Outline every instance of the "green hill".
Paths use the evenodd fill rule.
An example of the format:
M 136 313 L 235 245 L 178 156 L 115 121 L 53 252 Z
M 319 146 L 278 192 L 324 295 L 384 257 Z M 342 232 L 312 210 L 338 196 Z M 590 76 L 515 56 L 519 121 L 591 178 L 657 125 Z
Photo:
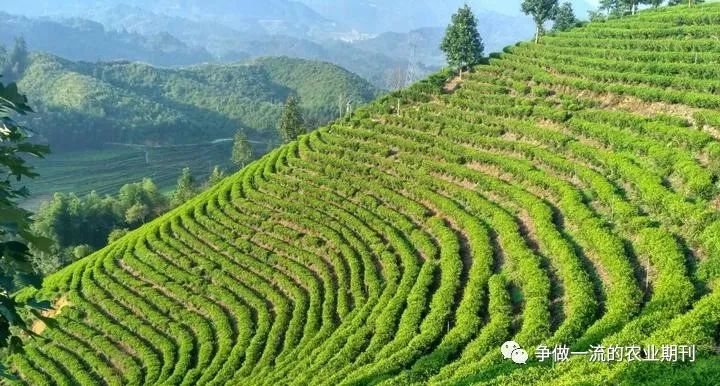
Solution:
M 34 54 L 19 83 L 36 110 L 28 124 L 56 150 L 92 148 L 110 142 L 145 144 L 184 144 L 230 137 L 240 128 L 244 128 L 251 137 L 267 139 L 276 136 L 275 129 L 285 100 L 290 93 L 300 95 L 308 121 L 315 123 L 326 122 L 338 116 L 338 98 L 341 94 L 363 103 L 375 97 L 378 91 L 359 77 L 332 64 L 291 58 L 266 58 L 247 63 L 224 65 L 204 65 L 178 69 L 166 69 L 138 63 L 122 62 L 94 63 L 68 61 L 45 54 Z
M 617 384 L 708 385 L 720 379 L 717 351 L 720 322 L 720 214 L 718 176 L 720 170 L 720 101 L 718 79 L 720 4 L 643 11 L 637 16 L 602 22 L 514 47 L 459 80 L 439 74 L 404 91 L 381 98 L 347 122 L 331 124 L 269 154 L 183 206 L 47 279 L 38 295 L 55 299 L 55 309 L 33 327 L 41 338 L 29 339 L 23 353 L 11 357 L 8 366 L 26 384 L 63 384 L 404 385 L 413 384 L 572 385 Z M 615 346 L 656 346 L 662 359 L 662 345 L 695 345 L 694 363 L 643 360 L 653 350 L 641 349 L 634 361 L 591 362 L 588 355 L 570 355 L 568 362 L 539 361 L 535 356 L 538 346 L 566 345 L 573 353 Z M 512 339 L 531 354 L 525 366 L 503 358 L 499 346 Z
M 230 155 L 232 142 L 222 140 L 231 138 L 241 128 L 254 144 L 256 155 L 260 155 L 279 142 L 276 128 L 284 102 L 289 94 L 299 94 L 309 128 L 324 124 L 338 116 L 338 101 L 352 99 L 356 105 L 365 103 L 378 95 L 378 90 L 358 76 L 330 63 L 281 57 L 258 59 L 248 63 L 224 65 L 203 65 L 184 68 L 160 68 L 138 63 L 120 62 L 98 63 L 74 62 L 45 54 L 33 54 L 18 84 L 26 91 L 36 113 L 29 115 L 25 124 L 34 130 L 39 141 L 50 143 L 53 153 L 43 160 L 33 160 L 33 164 L 44 178 L 28 184 L 33 196 L 25 205 L 32 208 L 55 192 L 74 192 L 82 194 L 95 190 L 102 194 L 115 192 L 124 184 L 151 176 L 163 190 L 173 187 L 182 167 L 190 166 L 198 178 L 205 178 L 216 164 L 231 171 Z

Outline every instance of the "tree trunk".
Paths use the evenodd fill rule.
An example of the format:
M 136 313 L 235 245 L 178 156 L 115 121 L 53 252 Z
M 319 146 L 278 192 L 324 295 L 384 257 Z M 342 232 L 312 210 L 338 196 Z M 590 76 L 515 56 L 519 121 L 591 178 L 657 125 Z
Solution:
M 536 29 L 535 42 L 537 44 L 539 43 L 540 29 L 540 24 L 536 25 Z

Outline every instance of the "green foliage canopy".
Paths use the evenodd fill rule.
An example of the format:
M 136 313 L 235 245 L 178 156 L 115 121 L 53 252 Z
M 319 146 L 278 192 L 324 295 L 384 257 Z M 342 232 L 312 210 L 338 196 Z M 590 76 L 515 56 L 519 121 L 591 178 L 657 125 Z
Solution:
M 558 5 L 558 0 L 524 0 L 521 6 L 522 12 L 533 17 L 536 25 L 536 31 L 535 42 L 537 43 L 541 34 L 544 32 L 544 23 L 552 19 L 557 11 Z
M 26 284 L 31 283 L 34 276 L 30 256 L 30 246 L 42 251 L 49 248 L 49 240 L 35 235 L 30 228 L 32 222 L 31 213 L 17 205 L 17 199 L 28 196 L 27 189 L 15 186 L 25 178 L 32 178 L 37 176 L 26 164 L 25 156 L 42 157 L 49 152 L 48 147 L 29 143 L 28 132 L 14 121 L 12 114 L 23 115 L 33 110 L 27 105 L 27 98 L 19 93 L 15 83 L 6 86 L 0 83 L 0 347 L 10 343 L 13 327 L 25 329 L 25 324 L 18 310 L 26 305 L 15 301 L 14 292 Z
M 452 16 L 452 20 L 450 24 L 447 28 L 446 33 L 440 47 L 445 53 L 449 64 L 462 70 L 464 68 L 478 64 L 482 58 L 484 47 L 483 43 L 477 28 L 477 19 L 467 4 L 462 7 Z
M 29 54 L 25 40 L 21 37 L 16 39 L 15 44 L 9 54 L 4 59 L 1 67 L 0 68 L 0 73 L 7 82 L 15 82 L 20 79 L 29 64 Z
M 225 172 L 218 166 L 215 166 L 209 177 L 208 176 L 207 186 L 210 187 L 215 185 L 225 178 L 226 176 Z
M 295 139 L 300 135 L 306 132 L 305 122 L 299 107 L 299 98 L 295 96 L 289 96 L 285 104 L 280 122 L 278 128 L 280 136 L 286 144 L 287 143 Z
M 252 146 L 250 144 L 246 135 L 242 131 L 238 131 L 234 137 L 231 159 L 234 164 L 240 167 L 244 167 L 244 166 L 253 156 Z
M 196 195 L 199 190 L 197 182 L 190 169 L 191 168 L 184 168 L 179 178 L 178 179 L 177 186 L 171 198 L 171 206 L 176 207 L 181 205 Z
M 115 232 L 119 229 L 133 229 L 165 212 L 168 207 L 168 200 L 157 188 L 151 179 L 147 178 L 140 182 L 127 184 L 121 188 L 116 196 L 101 196 L 94 191 L 82 197 L 72 194 L 56 193 L 51 200 L 41 205 L 32 228 L 34 232 L 52 240 L 54 244 L 48 253 L 38 253 L 33 259 L 37 270 L 45 274 L 53 272 L 63 265 L 76 260 L 78 255 L 87 254 L 78 252 L 77 247 L 86 246 L 82 251 L 102 249 L 107 243 L 108 239 L 115 239 L 121 235 Z
M 566 2 L 559 6 L 555 15 L 554 20 L 553 31 L 559 32 L 560 31 L 565 31 L 570 29 L 577 25 L 578 21 L 573 11 L 571 3 Z

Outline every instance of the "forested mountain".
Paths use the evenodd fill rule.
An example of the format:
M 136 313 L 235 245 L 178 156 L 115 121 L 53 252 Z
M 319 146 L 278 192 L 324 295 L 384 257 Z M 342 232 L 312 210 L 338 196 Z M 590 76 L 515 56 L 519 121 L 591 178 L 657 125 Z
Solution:
M 47 199 L 57 192 L 84 194 L 94 190 L 102 194 L 114 193 L 124 185 L 150 176 L 163 192 L 172 189 L 182 168 L 191 167 L 197 178 L 206 179 L 216 164 L 225 170 L 233 170 L 230 160 L 231 137 L 240 130 L 251 140 L 255 156 L 262 155 L 280 142 L 277 129 L 284 102 L 289 95 L 299 95 L 308 130 L 339 117 L 341 107 L 346 110 L 348 101 L 357 106 L 377 96 L 379 91 L 362 78 L 332 64 L 284 57 L 259 59 L 235 64 L 212 64 L 181 68 L 158 68 L 146 64 L 123 61 L 94 63 L 69 61 L 47 54 L 36 54 L 3 66 L 20 70 L 20 74 L 8 74 L 3 79 L 19 79 L 19 85 L 27 94 L 36 112 L 21 120 L 35 132 L 34 141 L 51 145 L 53 153 L 43 160 L 31 161 L 45 178 L 28 183 L 33 196 L 22 205 L 36 210 L 41 199 Z M 7 56 L 16 55 L 17 48 L 12 48 Z
M 227 63 L 269 56 L 283 56 L 331 62 L 360 75 L 380 88 L 389 88 L 388 83 L 394 72 L 407 69 L 408 59 L 394 53 L 377 50 L 365 50 L 355 44 L 331 39 L 316 41 L 293 35 L 269 34 L 258 27 L 232 28 L 206 21 L 194 21 L 183 17 L 164 16 L 133 7 L 126 6 L 113 8 L 97 18 L 107 22 L 110 27 L 105 27 L 97 22 L 84 19 L 66 19 L 28 18 L 0 13 L 0 41 L 9 47 L 17 37 L 24 37 L 30 50 L 44 51 L 68 59 L 78 61 L 101 61 L 120 60 L 139 61 L 162 66 L 173 66 L 204 63 Z M 438 68 L 437 64 L 429 68 L 419 62 L 418 79 L 429 72 Z
M 334 40 L 327 40 L 319 43 L 308 40 L 282 36 L 271 36 L 245 42 L 240 42 L 237 46 L 243 56 L 255 57 L 268 55 L 297 57 L 314 60 L 328 61 L 339 65 L 365 78 L 378 88 L 387 89 L 393 89 L 392 78 L 398 73 L 402 73 L 403 78 L 408 67 L 409 59 L 393 53 L 360 49 L 353 43 Z M 416 63 L 418 68 L 415 80 L 420 79 L 431 72 L 437 70 L 440 66 L 428 66 L 422 63 Z
M 33 54 L 19 81 L 20 87 L 25 90 L 37 113 L 32 115 L 28 124 L 56 150 L 85 149 L 111 142 L 142 144 L 182 144 L 231 137 L 238 129 L 244 129 L 255 140 L 273 138 L 283 102 L 291 94 L 298 94 L 309 122 L 319 124 L 338 116 L 338 101 L 340 97 L 362 103 L 377 95 L 377 90 L 361 78 L 332 64 L 287 58 L 266 58 L 246 63 L 206 65 L 177 69 L 158 68 L 146 64 L 125 62 L 74 62 L 46 54 Z
M 21 37 L 25 39 L 30 49 L 52 53 L 72 60 L 96 61 L 122 59 L 145 62 L 163 66 L 197 64 L 214 60 L 213 56 L 204 48 L 192 47 L 164 31 L 150 34 L 140 34 L 117 30 L 108 30 L 101 23 L 79 18 L 65 19 L 29 18 L 0 12 L 0 43 L 10 47 L 16 39 Z M 0 5 L 0 10 L 6 9 Z
M 7 367 L 20 384 L 97 385 L 427 385 L 713 385 L 720 379 L 720 86 L 720 4 L 666 7 L 596 22 L 515 45 L 461 74 L 443 70 L 405 90 L 381 97 L 348 117 L 287 143 L 175 209 L 125 235 L 99 251 L 46 278 L 42 288 L 22 291 L 17 299 L 52 299 L 53 307 L 37 318 L 21 349 L 8 356 Z M 132 102 L 149 92 L 162 108 L 178 108 L 182 100 L 211 101 L 228 115 L 231 110 L 209 90 L 194 91 L 204 83 L 225 82 L 227 90 L 246 85 L 232 75 L 239 70 L 280 83 L 283 79 L 267 61 L 250 66 L 203 67 L 176 72 L 126 64 L 76 65 L 41 55 L 33 60 L 35 68 L 72 68 L 69 76 L 53 81 L 122 89 L 133 84 Z M 108 114 L 67 86 L 56 99 L 88 108 L 96 115 Z M 259 87 L 251 92 L 262 100 L 287 92 L 287 88 Z M 51 80 L 23 85 L 35 90 Z

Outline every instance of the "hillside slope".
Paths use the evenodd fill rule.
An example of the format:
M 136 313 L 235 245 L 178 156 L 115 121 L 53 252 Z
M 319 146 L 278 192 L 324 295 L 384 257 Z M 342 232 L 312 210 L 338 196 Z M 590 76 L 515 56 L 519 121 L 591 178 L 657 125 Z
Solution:
M 231 137 L 240 127 L 257 139 L 274 137 L 284 101 L 290 93 L 299 95 L 308 120 L 316 124 L 327 122 L 338 115 L 337 101 L 340 94 L 353 98 L 358 103 L 368 102 L 378 94 L 377 90 L 358 76 L 332 64 L 299 59 L 269 58 L 246 63 L 219 65 L 203 65 L 177 69 L 159 68 L 140 63 L 118 62 L 91 63 L 70 61 L 46 54 L 35 54 L 19 83 L 38 113 L 32 115 L 28 124 L 48 141 L 54 150 L 90 148 L 109 142 L 122 142 L 140 144 L 184 144 Z
M 442 73 L 405 91 L 382 98 L 347 122 L 332 124 L 275 151 L 185 205 L 48 279 L 39 295 L 57 298 L 54 317 L 34 326 L 43 339 L 30 339 L 24 353 L 12 356 L 9 366 L 27 384 L 156 384 L 324 385 L 491 384 L 497 385 L 658 384 L 711 384 L 720 378 L 717 331 L 720 326 L 720 203 L 717 180 L 720 169 L 720 98 L 717 77 L 720 46 L 714 36 L 720 33 L 720 5 L 660 9 L 543 38 L 539 45 L 523 43 L 464 77 L 453 92 Z M 590 350 L 592 345 L 697 345 L 695 363 L 633 362 L 598 363 L 576 354 L 565 363 L 539 362 L 533 355 L 537 345 L 565 344 L 574 351 Z M 499 346 L 511 338 L 532 354 L 525 366 L 503 359 Z

